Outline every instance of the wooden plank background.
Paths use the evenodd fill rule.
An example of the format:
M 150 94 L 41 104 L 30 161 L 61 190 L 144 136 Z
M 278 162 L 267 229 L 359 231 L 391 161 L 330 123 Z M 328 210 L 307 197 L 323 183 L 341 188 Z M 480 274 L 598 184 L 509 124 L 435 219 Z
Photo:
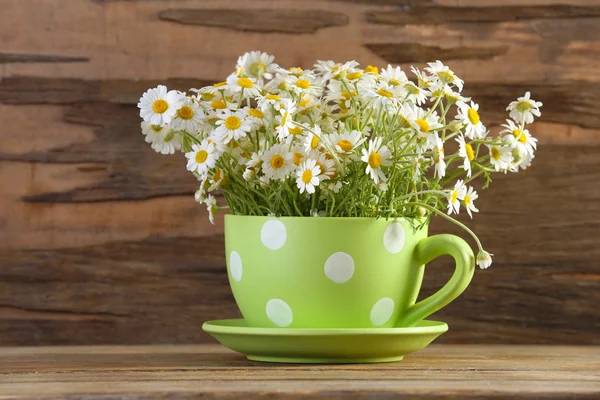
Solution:
M 204 209 L 194 203 L 195 179 L 185 170 L 183 157 L 165 157 L 154 153 L 142 140 L 136 103 L 144 89 L 166 81 L 171 88 L 186 89 L 224 78 L 232 69 L 239 54 L 256 48 L 274 54 L 280 65 L 310 67 L 316 59 L 352 60 L 382 66 L 391 62 L 422 67 L 426 61 L 441 59 L 466 81 L 465 92 L 482 105 L 484 122 L 491 126 L 502 121 L 505 104 L 529 88 L 535 99 L 544 102 L 542 121 L 533 129 L 541 144 L 533 168 L 518 175 L 499 176 L 480 199 L 480 214 L 470 223 L 496 258 L 491 269 L 478 272 L 464 296 L 435 316 L 451 325 L 439 343 L 511 343 L 600 344 L 600 2 L 596 0 L 561 1 L 545 0 L 229 0 L 0 0 L 0 345 L 193 343 L 211 340 L 200 329 L 203 320 L 238 316 L 226 279 L 221 216 L 214 227 L 208 223 Z M 429 266 L 422 292 L 431 293 L 449 278 L 451 263 L 444 259 Z M 458 232 L 438 218 L 432 225 L 432 232 Z

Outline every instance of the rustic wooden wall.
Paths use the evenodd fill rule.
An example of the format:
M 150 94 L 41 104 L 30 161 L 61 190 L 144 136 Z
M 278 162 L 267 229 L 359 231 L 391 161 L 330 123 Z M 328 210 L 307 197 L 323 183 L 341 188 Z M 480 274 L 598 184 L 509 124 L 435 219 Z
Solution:
M 190 343 L 211 340 L 199 329 L 204 320 L 238 315 L 226 282 L 221 218 L 211 227 L 202 208 L 193 202 L 195 180 L 185 170 L 182 158 L 158 156 L 142 140 L 135 103 L 144 89 L 166 80 L 170 87 L 184 89 L 226 77 L 242 52 L 257 48 L 274 54 L 282 65 L 308 67 L 317 59 L 357 59 L 360 63 L 418 65 L 438 58 L 446 62 L 467 82 L 465 91 L 482 105 L 487 123 L 500 122 L 506 103 L 530 87 L 534 98 L 544 102 L 543 120 L 533 128 L 541 143 L 533 168 L 517 176 L 499 176 L 480 200 L 481 214 L 471 223 L 489 249 L 497 255 L 491 269 L 478 272 L 464 296 L 436 316 L 452 327 L 439 341 L 469 343 L 600 343 L 600 1 L 504 0 L 197 0 L 0 0 L 0 345 L 123 343 Z M 425 292 L 431 292 L 449 277 L 449 259 L 433 264 L 426 275 Z M 433 226 L 434 232 L 456 231 L 438 219 Z

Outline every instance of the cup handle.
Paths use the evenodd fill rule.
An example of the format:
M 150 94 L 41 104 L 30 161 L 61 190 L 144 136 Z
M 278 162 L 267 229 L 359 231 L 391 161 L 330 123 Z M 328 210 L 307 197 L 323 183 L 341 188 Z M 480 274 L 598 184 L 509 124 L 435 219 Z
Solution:
M 420 268 L 424 268 L 425 264 L 438 257 L 444 255 L 449 255 L 454 258 L 456 265 L 454 273 L 449 281 L 437 292 L 423 300 L 409 307 L 402 317 L 397 321 L 396 326 L 403 327 L 410 327 L 447 305 L 459 296 L 468 286 L 473 276 L 475 267 L 475 263 L 473 251 L 470 247 L 464 240 L 457 236 L 448 234 L 439 234 L 421 240 L 416 247 L 415 252 L 415 257 Z

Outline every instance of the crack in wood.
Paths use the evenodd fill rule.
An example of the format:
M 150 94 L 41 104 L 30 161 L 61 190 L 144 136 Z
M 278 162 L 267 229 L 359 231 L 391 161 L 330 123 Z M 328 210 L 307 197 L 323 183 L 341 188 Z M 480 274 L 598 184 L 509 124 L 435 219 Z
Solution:
M 444 48 L 436 46 L 429 46 L 416 43 L 368 43 L 363 45 L 388 63 L 398 64 L 428 62 L 435 60 L 447 61 L 454 60 L 464 60 L 468 59 L 487 60 L 506 54 L 509 49 L 508 45 L 484 47 L 468 47 L 462 46 L 458 47 Z
M 125 314 L 119 314 L 107 312 L 86 312 L 70 310 L 36 309 L 0 304 L 0 320 L 7 319 L 12 320 L 16 319 L 29 320 L 69 320 L 74 321 L 95 320 L 99 320 L 117 318 L 126 318 L 129 316 Z
M 39 54 L 13 53 L 0 53 L 0 64 L 15 63 L 67 63 L 88 62 L 91 60 L 86 57 L 74 57 L 53 55 Z
M 349 17 L 343 13 L 320 10 L 282 9 L 170 9 L 158 13 L 158 19 L 186 25 L 195 25 L 222 28 L 245 32 L 296 34 L 310 34 L 327 27 L 343 26 L 349 23 Z
M 418 6 L 408 6 L 401 10 L 375 11 L 368 11 L 365 15 L 368 22 L 375 24 L 402 25 L 433 25 L 455 23 L 478 23 L 531 20 L 538 19 L 566 19 L 577 18 L 600 17 L 600 7 L 592 6 L 558 5 L 536 6 L 506 6 L 462 7 L 440 6 Z

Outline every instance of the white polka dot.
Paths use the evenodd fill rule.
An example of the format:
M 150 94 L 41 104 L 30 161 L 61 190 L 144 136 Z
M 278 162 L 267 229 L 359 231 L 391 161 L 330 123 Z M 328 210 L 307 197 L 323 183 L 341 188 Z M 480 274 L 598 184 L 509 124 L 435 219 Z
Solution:
M 288 326 L 292 323 L 293 319 L 293 314 L 291 309 L 289 305 L 284 301 L 280 299 L 272 299 L 267 302 L 266 309 L 266 313 L 269 319 L 276 325 L 280 327 L 284 327 Z
M 232 251 L 230 255 L 229 264 L 230 271 L 232 278 L 236 281 L 240 281 L 242 278 L 242 272 L 243 274 L 242 266 L 242 262 L 240 256 L 236 251 Z
M 384 234 L 383 241 L 385 247 L 389 252 L 394 254 L 400 252 L 404 246 L 405 238 L 405 232 L 403 226 L 398 222 L 394 222 L 389 225 Z
M 385 297 L 376 302 L 372 309 L 370 315 L 370 319 L 374 326 L 379 326 L 385 324 L 389 320 L 393 313 L 394 309 L 394 302 L 391 298 Z
M 281 221 L 275 220 L 270 220 L 265 222 L 262 228 L 261 233 L 261 240 L 264 245 L 268 248 L 272 250 L 276 250 L 280 248 L 285 244 L 286 240 L 286 230 L 285 226 Z
M 344 283 L 351 279 L 354 273 L 355 266 L 353 258 L 349 254 L 342 252 L 337 252 L 333 254 L 326 260 L 324 268 L 326 276 L 334 282 L 337 283 Z

